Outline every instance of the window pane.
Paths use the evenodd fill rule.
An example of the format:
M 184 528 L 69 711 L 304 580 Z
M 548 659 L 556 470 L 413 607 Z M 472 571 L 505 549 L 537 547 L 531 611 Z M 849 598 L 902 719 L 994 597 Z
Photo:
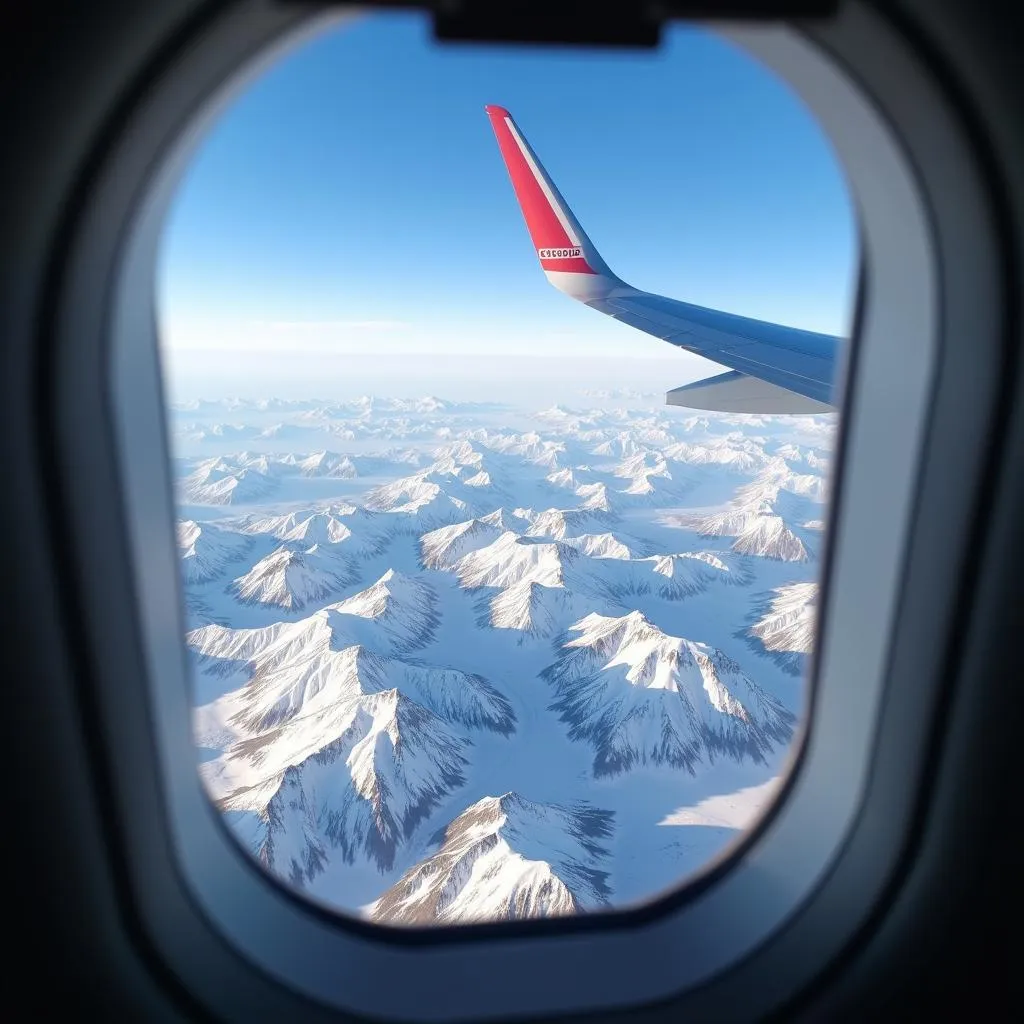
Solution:
M 197 153 L 167 222 L 158 287 L 199 771 L 229 830 L 272 876 L 325 906 L 391 926 L 553 916 L 627 907 L 676 887 L 727 849 L 772 801 L 805 712 L 828 496 L 840 338 L 847 335 L 857 249 L 851 203 L 827 141 L 797 98 L 767 70 L 708 32 L 675 28 L 658 55 L 435 47 L 418 16 L 374 17 L 324 35 L 275 66 L 226 112 Z M 733 375 L 704 389 L 674 390 L 728 371 Z

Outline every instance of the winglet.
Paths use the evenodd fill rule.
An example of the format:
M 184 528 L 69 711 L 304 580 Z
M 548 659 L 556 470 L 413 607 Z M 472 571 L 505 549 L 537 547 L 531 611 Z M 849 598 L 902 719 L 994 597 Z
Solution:
M 607 294 L 609 290 L 622 284 L 605 264 L 506 109 L 500 106 L 488 105 L 485 110 L 489 118 L 542 268 L 553 285 L 573 297 L 584 301 Z
M 801 414 L 826 413 L 833 411 L 830 405 L 736 370 L 730 371 L 687 384 L 667 392 L 666 405 L 686 408 L 743 413 L 772 414 Z

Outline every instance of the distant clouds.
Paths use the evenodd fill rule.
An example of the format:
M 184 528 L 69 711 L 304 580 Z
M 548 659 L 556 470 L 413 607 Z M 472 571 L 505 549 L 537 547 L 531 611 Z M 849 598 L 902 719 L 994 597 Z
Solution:
M 456 324 L 428 314 L 422 322 L 385 317 L 356 319 L 259 319 L 225 316 L 184 316 L 172 310 L 160 320 L 160 342 L 165 353 L 181 352 L 312 353 L 349 356 L 368 355 L 383 358 L 411 355 L 446 357 L 499 356 L 516 359 L 556 357 L 589 358 L 600 357 L 661 360 L 683 355 L 682 351 L 619 322 L 581 309 L 580 326 L 567 329 L 558 324 L 531 327 L 501 314 L 472 316 Z M 578 308 L 566 301 L 573 313 Z
M 253 320 L 248 324 L 252 329 L 279 331 L 317 331 L 321 330 L 390 331 L 402 330 L 411 326 L 407 321 L 387 319 L 348 320 L 338 319 L 336 320 Z
M 172 314 L 161 318 L 160 339 L 164 349 L 184 351 L 310 352 L 335 351 L 378 351 L 382 344 L 393 344 L 409 335 L 416 325 L 403 320 L 388 318 L 344 319 L 249 319 L 228 316 L 184 317 Z

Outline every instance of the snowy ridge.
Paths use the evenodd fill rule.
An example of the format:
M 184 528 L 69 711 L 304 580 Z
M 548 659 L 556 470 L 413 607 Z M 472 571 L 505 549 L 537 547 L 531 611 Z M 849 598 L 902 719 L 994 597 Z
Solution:
M 505 920 L 560 916 L 608 905 L 607 872 L 600 868 L 608 853 L 605 841 L 611 836 L 613 813 L 580 805 L 568 807 L 530 802 L 513 792 L 499 797 L 486 797 L 471 805 L 442 831 L 439 850 L 404 874 L 370 909 L 370 917 L 394 923 L 417 925 L 487 920 Z
M 734 499 L 723 510 L 706 514 L 693 514 L 679 517 L 678 522 L 706 536 L 730 536 L 735 538 L 732 547 L 738 553 L 789 562 L 807 562 L 811 554 L 789 525 L 786 518 L 798 518 L 807 505 L 807 499 L 785 489 L 786 478 L 780 479 L 778 472 L 770 473 L 740 489 Z
M 328 618 L 320 613 L 303 622 L 259 630 L 233 631 L 210 626 L 191 635 L 193 643 L 209 657 L 217 649 L 233 662 L 248 657 L 249 681 L 196 711 L 196 732 L 202 743 L 223 748 L 223 755 L 201 766 L 208 789 L 222 810 L 256 815 L 263 827 L 254 830 L 244 816 L 239 823 L 258 839 L 257 857 L 296 882 L 323 868 L 325 849 L 336 849 L 347 864 L 362 856 L 382 870 L 390 868 L 399 845 L 442 798 L 464 783 L 470 741 L 464 730 L 486 730 L 507 735 L 515 729 L 515 715 L 507 700 L 482 677 L 375 653 L 358 644 L 337 650 Z
M 321 618 L 279 632 L 271 643 L 245 661 L 241 673 L 245 684 L 197 711 L 197 719 L 207 730 L 225 729 L 234 737 L 267 732 L 287 722 L 314 714 L 340 701 L 393 689 L 405 693 L 450 723 L 508 734 L 514 729 L 515 716 L 507 700 L 481 676 L 446 667 L 435 667 L 417 660 L 379 654 L 358 643 L 333 650 L 331 643 L 334 637 Z M 197 644 L 217 633 L 231 643 L 231 632 L 255 633 L 260 631 L 223 631 L 221 627 L 207 627 L 207 638 L 197 638 Z M 290 645 L 294 656 L 281 659 L 282 645 Z
M 322 450 L 295 461 L 302 476 L 313 477 L 322 477 L 342 479 L 350 479 L 356 477 L 358 473 L 354 462 L 349 457 Z
M 337 702 L 267 733 L 237 741 L 218 761 L 201 765 L 205 780 L 222 810 L 253 813 L 265 826 L 256 855 L 269 866 L 295 880 L 297 864 L 305 868 L 307 879 L 323 867 L 322 853 L 327 847 L 337 850 L 346 864 L 362 858 L 383 871 L 392 866 L 398 846 L 440 799 L 464 783 L 468 743 L 433 713 L 393 689 Z M 301 810 L 301 830 L 297 836 L 293 828 L 275 829 L 275 819 L 288 819 L 287 810 Z M 267 863 L 275 854 L 274 842 L 280 845 L 286 835 L 287 864 Z
M 536 432 L 530 432 L 519 434 L 482 430 L 474 432 L 471 436 L 490 450 L 521 458 L 535 465 L 550 466 L 557 462 L 565 452 L 564 442 L 544 439 Z
M 495 596 L 485 596 L 478 605 L 478 626 L 496 629 L 519 631 L 519 643 L 529 638 L 550 638 L 563 631 L 567 622 L 573 615 L 576 604 L 573 593 L 559 586 L 547 586 L 527 579 L 498 592 Z
M 542 414 L 431 398 L 201 403 L 171 416 L 178 498 L 189 505 L 179 529 L 193 694 L 193 726 L 205 787 L 239 841 L 275 876 L 331 906 L 380 921 L 414 925 L 574 914 L 646 898 L 702 865 L 750 816 L 718 821 L 719 811 L 780 776 L 801 696 L 797 673 L 814 638 L 814 565 L 826 512 L 831 421 L 824 418 L 691 414 L 611 392 L 602 405 L 565 403 Z
M 564 537 L 565 542 L 588 556 L 606 558 L 628 559 L 637 557 L 637 553 L 634 549 L 637 545 L 635 541 L 621 538 L 610 532 L 599 534 L 584 534 L 574 537 Z
M 483 455 L 469 440 L 461 439 L 441 446 L 432 452 L 434 460 L 441 461 L 448 459 L 460 465 L 470 465 L 480 468 L 483 464 Z
M 180 498 L 186 503 L 212 505 L 226 505 L 253 501 L 266 496 L 275 489 L 275 481 L 257 465 L 250 468 L 231 465 L 221 458 L 212 458 L 200 463 L 191 474 L 179 482 Z
M 582 484 L 576 488 L 575 494 L 582 499 L 580 509 L 598 512 L 611 512 L 612 505 L 606 484 L 599 482 L 588 484 Z
M 415 532 L 463 520 L 474 512 L 468 501 L 450 494 L 428 472 L 404 478 L 371 491 L 365 502 L 367 508 L 380 513 L 392 515 L 405 521 L 396 523 L 397 528 L 411 530 Z
M 711 584 L 716 582 L 741 586 L 749 584 L 753 578 L 753 572 L 744 559 L 724 553 L 709 551 L 692 551 L 669 555 L 656 556 L 652 559 L 654 572 L 664 579 L 654 582 L 653 589 L 658 595 L 670 600 L 677 600 L 702 592 Z
M 533 536 L 523 536 L 508 530 L 492 543 L 469 553 L 455 563 L 453 567 L 462 586 L 472 588 L 486 586 L 505 587 L 524 582 L 539 583 L 549 587 L 564 586 L 573 565 L 581 556 L 577 550 L 569 545 Z
M 395 651 L 408 651 L 425 646 L 433 640 L 439 617 L 436 594 L 431 586 L 423 580 L 401 574 L 389 569 L 378 581 L 364 591 L 328 608 L 334 627 L 356 631 L 355 636 L 375 636 L 377 632 L 366 634 L 351 621 L 352 617 L 370 621 L 385 637 Z
M 658 476 L 671 478 L 671 474 L 661 453 L 648 450 L 640 450 L 622 459 L 615 467 L 612 473 L 616 476 L 634 480 L 638 477 Z
M 752 441 L 745 438 L 726 437 L 696 444 L 682 441 L 666 448 L 663 454 L 667 459 L 697 466 L 718 466 L 742 473 L 755 472 L 767 463 L 767 457 L 762 448 Z
M 251 535 L 268 535 L 282 541 L 309 547 L 316 545 L 322 548 L 344 544 L 344 552 L 360 558 L 367 558 L 384 550 L 386 540 L 383 525 L 374 514 L 349 504 L 339 504 L 317 509 L 308 509 L 270 516 L 249 516 L 239 521 L 236 527 L 240 532 Z
M 271 701 L 258 723 L 249 723 L 248 728 L 267 727 L 301 706 L 302 700 L 291 695 L 282 706 L 277 689 L 290 695 L 304 690 L 308 682 L 314 694 L 331 678 L 336 663 L 328 657 L 365 649 L 380 654 L 402 654 L 428 644 L 438 624 L 436 596 L 428 584 L 389 571 L 373 586 L 345 600 L 325 606 L 306 618 L 253 629 L 234 629 L 212 624 L 191 631 L 185 639 L 197 658 L 197 672 L 214 677 L 243 676 L 256 686 L 261 702 Z
M 583 483 L 579 478 L 572 468 L 564 468 L 551 473 L 545 478 L 547 482 L 556 487 L 574 490 Z
M 802 541 L 789 529 L 782 517 L 777 515 L 764 514 L 751 517 L 737 535 L 732 547 L 737 553 L 765 557 L 790 562 L 807 562 L 810 556 Z
M 499 538 L 506 529 L 504 517 L 500 509 L 489 515 L 444 527 L 422 535 L 420 539 L 421 557 L 423 565 L 428 568 L 449 569 L 466 554 L 486 546 Z
M 802 671 L 805 657 L 812 650 L 815 636 L 817 614 L 818 582 L 792 584 L 774 589 L 774 595 L 764 613 L 749 629 L 749 635 L 763 644 L 764 650 L 772 654 L 781 665 L 794 674 Z
M 555 509 L 551 508 L 535 515 L 526 533 L 532 537 L 547 537 L 557 540 L 563 540 L 571 536 L 578 536 L 589 533 L 599 533 L 617 518 L 612 514 L 596 509 Z
M 294 551 L 282 546 L 254 565 L 250 571 L 232 581 L 229 589 L 244 603 L 274 605 L 291 610 L 300 610 L 311 602 L 328 598 L 358 578 L 353 569 L 337 556 L 326 554 L 315 544 L 305 551 Z
M 787 741 L 792 734 L 793 716 L 778 702 L 742 673 L 737 663 L 709 646 L 665 634 L 637 611 L 618 618 L 590 614 L 570 628 L 578 635 L 564 642 L 557 661 L 544 672 L 553 685 L 557 698 L 552 707 L 570 727 L 570 738 L 588 740 L 595 748 L 594 771 L 596 775 L 616 774 L 644 764 L 668 764 L 695 773 L 698 766 L 712 763 L 718 757 L 763 761 L 775 744 Z
M 186 583 L 202 583 L 217 578 L 226 572 L 230 565 L 245 556 L 252 544 L 249 539 L 211 525 L 179 520 L 177 524 L 177 536 L 183 576 Z
M 207 658 L 251 661 L 269 657 L 275 664 L 298 663 L 314 650 L 326 645 L 336 650 L 357 644 L 366 644 L 385 653 L 403 653 L 426 645 L 432 640 L 439 621 L 436 596 L 429 584 L 388 570 L 373 586 L 342 601 L 327 605 L 308 617 L 291 623 L 282 622 L 256 629 L 227 629 L 215 625 L 191 631 L 186 638 L 190 647 Z

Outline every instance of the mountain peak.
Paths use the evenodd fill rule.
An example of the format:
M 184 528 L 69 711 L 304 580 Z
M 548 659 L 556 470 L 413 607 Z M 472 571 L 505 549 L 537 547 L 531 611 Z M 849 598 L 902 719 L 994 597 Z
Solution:
M 236 594 L 243 603 L 252 604 L 274 605 L 291 610 L 299 610 L 312 601 L 322 600 L 339 591 L 353 579 L 350 567 L 336 556 L 323 553 L 315 546 L 305 551 L 298 551 L 282 546 L 255 564 L 251 570 L 233 581 L 229 589 Z
M 653 556 L 653 570 L 660 578 L 654 589 L 660 596 L 670 600 L 676 600 L 702 592 L 715 582 L 730 585 L 747 585 L 753 580 L 753 573 L 745 559 L 734 554 L 712 551 L 688 551 L 667 555 Z
M 619 617 L 590 614 L 570 628 L 576 634 L 561 647 L 557 661 L 544 672 L 557 692 L 553 706 L 569 726 L 571 738 L 588 740 L 595 747 L 595 774 L 615 774 L 643 764 L 669 764 L 695 773 L 698 765 L 709 764 L 719 756 L 763 762 L 775 744 L 789 740 L 795 716 L 748 678 L 730 658 L 709 645 L 666 634 L 638 610 Z
M 610 892 L 602 865 L 609 853 L 606 843 L 611 834 L 613 814 L 581 804 L 569 806 L 531 802 L 513 791 L 483 798 L 462 812 L 438 836 L 438 851 L 405 873 L 371 908 L 371 916 L 391 923 L 415 924 L 560 916 L 606 906 Z
M 183 573 L 186 583 L 203 583 L 223 575 L 232 564 L 244 556 L 251 546 L 251 540 L 245 536 L 204 523 L 200 524 L 193 520 L 184 520 L 177 523 L 177 535 Z
M 513 531 L 506 531 L 490 544 L 472 551 L 457 561 L 453 566 L 461 585 L 470 589 L 485 586 L 507 587 L 523 581 L 530 581 L 559 588 L 566 584 L 567 573 L 580 556 L 574 548 L 543 536 L 521 536 Z
M 424 646 L 432 640 L 439 622 L 436 592 L 430 584 L 419 578 L 411 577 L 389 568 L 375 583 L 358 593 L 325 609 L 333 627 L 339 631 L 339 643 L 345 645 L 345 638 L 357 639 L 363 636 L 358 619 L 377 627 L 376 636 L 390 645 L 396 653 Z
M 772 591 L 773 595 L 762 615 L 750 628 L 749 635 L 762 644 L 765 651 L 775 658 L 786 670 L 795 674 L 802 670 L 805 657 L 813 648 L 817 617 L 818 585 L 815 581 L 785 585 Z
M 549 586 L 531 579 L 524 579 L 502 590 L 495 596 L 485 598 L 479 609 L 478 623 L 497 629 L 517 630 L 525 637 L 547 638 L 559 634 L 570 615 L 574 603 L 572 594 L 562 586 Z
M 489 515 L 446 526 L 422 535 L 420 539 L 421 557 L 426 568 L 450 569 L 465 555 L 491 543 L 501 536 L 505 528 L 502 510 L 498 509 Z

